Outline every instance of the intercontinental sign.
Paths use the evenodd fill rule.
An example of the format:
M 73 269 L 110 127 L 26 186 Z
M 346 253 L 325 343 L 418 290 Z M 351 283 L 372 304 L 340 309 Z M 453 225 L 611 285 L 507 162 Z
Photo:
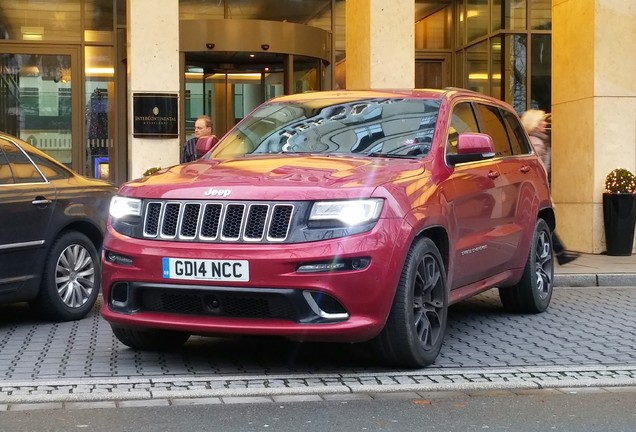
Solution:
M 133 93 L 133 137 L 147 137 L 170 138 L 178 137 L 178 94 L 142 93 Z

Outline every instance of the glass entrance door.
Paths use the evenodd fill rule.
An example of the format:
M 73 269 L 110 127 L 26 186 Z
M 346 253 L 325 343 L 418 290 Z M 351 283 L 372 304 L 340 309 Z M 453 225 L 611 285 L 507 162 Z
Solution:
M 80 166 L 79 151 L 73 148 L 73 142 L 79 142 L 79 121 L 74 119 L 74 106 L 78 106 L 80 92 L 74 91 L 73 84 L 78 82 L 77 65 L 78 53 L 71 49 L 62 49 L 53 54 L 51 49 L 31 49 L 27 52 L 22 48 L 16 47 L 14 52 L 10 48 L 0 55 L 0 130 L 16 136 L 33 145 L 68 166 L 76 169 Z
M 319 60 L 305 57 L 279 54 L 253 54 L 242 52 L 238 53 L 186 53 L 185 78 L 185 121 L 186 140 L 194 136 L 194 123 L 199 115 L 209 115 L 213 123 L 213 131 L 219 138 L 251 111 L 261 103 L 275 96 L 321 89 L 322 68 Z
M 199 115 L 206 114 L 212 119 L 214 132 L 219 137 L 224 134 L 254 108 L 269 98 L 283 94 L 282 73 L 278 72 L 271 73 L 209 72 L 203 68 L 194 66 L 188 68 L 186 75 L 186 129 L 192 134 L 194 122 Z

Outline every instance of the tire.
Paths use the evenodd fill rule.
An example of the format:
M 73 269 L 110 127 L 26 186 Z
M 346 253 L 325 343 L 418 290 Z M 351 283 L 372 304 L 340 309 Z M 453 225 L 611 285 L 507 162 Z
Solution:
M 540 313 L 546 310 L 550 303 L 553 291 L 554 271 L 553 249 L 551 232 L 546 222 L 542 219 L 538 219 L 535 225 L 531 247 L 521 280 L 515 286 L 507 288 L 499 288 L 500 299 L 506 311 L 517 313 Z
M 448 307 L 448 292 L 445 269 L 440 253 L 434 243 L 429 238 L 420 238 L 414 242 L 407 255 L 390 313 L 385 326 L 381 333 L 371 342 L 375 352 L 382 361 L 393 366 L 411 368 L 420 368 L 432 364 L 440 352 L 446 330 Z
M 111 326 L 113 332 L 119 341 L 130 348 L 141 350 L 163 351 L 176 349 L 182 346 L 188 339 L 190 335 L 186 333 L 177 332 L 165 330 L 140 330 L 117 326 Z
M 80 319 L 84 317 L 92 310 L 100 291 L 101 275 L 100 258 L 94 244 L 82 233 L 75 231 L 65 231 L 54 241 L 46 258 L 39 292 L 37 298 L 31 303 L 39 313 L 46 318 L 61 322 Z

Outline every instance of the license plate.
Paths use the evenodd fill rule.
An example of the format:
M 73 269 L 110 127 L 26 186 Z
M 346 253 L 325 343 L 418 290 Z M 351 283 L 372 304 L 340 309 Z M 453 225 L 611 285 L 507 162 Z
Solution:
M 249 281 L 249 264 L 247 260 L 202 260 L 178 258 L 170 258 L 164 257 L 162 260 L 162 270 L 163 278 L 172 279 L 197 280 L 222 281 Z

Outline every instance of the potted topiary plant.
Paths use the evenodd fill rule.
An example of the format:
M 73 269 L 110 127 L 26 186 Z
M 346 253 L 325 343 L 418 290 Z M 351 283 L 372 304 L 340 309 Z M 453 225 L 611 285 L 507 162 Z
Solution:
M 608 255 L 617 256 L 628 256 L 632 254 L 632 250 L 634 237 L 634 230 L 636 223 L 636 176 L 629 170 L 622 168 L 616 168 L 609 173 L 605 180 L 605 186 L 603 196 L 603 206 L 604 224 L 607 252 Z

